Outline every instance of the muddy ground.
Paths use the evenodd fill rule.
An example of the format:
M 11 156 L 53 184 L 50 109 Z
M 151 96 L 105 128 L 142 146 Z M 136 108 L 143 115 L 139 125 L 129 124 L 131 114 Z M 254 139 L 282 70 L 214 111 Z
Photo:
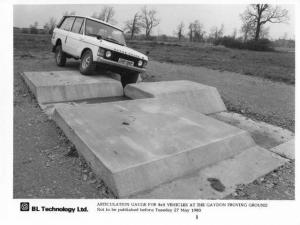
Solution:
M 96 177 L 86 164 L 83 159 L 79 158 L 71 143 L 67 140 L 61 131 L 42 111 L 19 75 L 23 71 L 38 71 L 63 70 L 54 64 L 53 55 L 45 48 L 37 49 L 26 46 L 15 45 L 14 52 L 14 198 L 114 198 L 100 178 Z M 180 66 L 173 64 L 154 62 L 149 64 L 149 70 L 144 77 L 146 81 L 189 79 L 210 85 L 215 84 L 225 98 L 226 105 L 229 109 L 249 115 L 253 118 L 275 124 L 294 131 L 294 86 L 260 79 L 256 77 L 240 76 L 224 73 L 221 78 L 206 75 L 198 76 L 199 71 L 204 71 L 200 67 Z M 239 186 L 236 192 L 226 198 L 245 199 L 294 199 L 294 163 L 293 161 L 248 185 Z M 71 60 L 64 69 L 68 70 L 77 69 L 79 63 Z M 258 90 L 265 90 L 264 94 L 259 96 L 259 104 L 251 104 L 257 99 L 256 94 Z M 235 84 L 243 85 L 244 91 L 232 90 Z

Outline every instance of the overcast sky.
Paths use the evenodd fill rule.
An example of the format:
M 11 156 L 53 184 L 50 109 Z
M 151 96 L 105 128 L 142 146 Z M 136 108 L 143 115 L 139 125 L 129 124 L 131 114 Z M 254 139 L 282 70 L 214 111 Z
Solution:
M 161 22 L 157 28 L 153 31 L 153 35 L 161 34 L 174 35 L 174 32 L 178 24 L 182 21 L 185 23 L 186 31 L 189 23 L 195 20 L 199 20 L 204 25 L 204 29 L 209 32 L 211 27 L 224 25 L 225 29 L 225 34 L 229 35 L 233 33 L 234 28 L 240 29 L 241 25 L 240 14 L 245 10 L 246 5 L 242 4 L 210 5 L 172 5 L 148 5 L 148 8 L 153 8 L 157 10 Z M 52 17 L 57 18 L 59 21 L 64 11 L 74 11 L 78 14 L 83 15 L 90 16 L 95 12 L 99 12 L 103 5 L 73 5 L 14 5 L 14 26 L 21 27 L 27 27 L 37 21 L 41 27 Z M 289 12 L 290 19 L 288 24 L 267 24 L 270 28 L 270 36 L 274 39 L 281 37 L 286 33 L 288 38 L 294 38 L 294 30 L 295 18 L 294 5 L 281 5 L 281 7 L 287 9 Z M 117 25 L 122 28 L 124 27 L 124 22 L 132 17 L 135 13 L 140 10 L 143 5 L 110 5 L 114 7 L 115 13 L 115 20 L 117 21 Z

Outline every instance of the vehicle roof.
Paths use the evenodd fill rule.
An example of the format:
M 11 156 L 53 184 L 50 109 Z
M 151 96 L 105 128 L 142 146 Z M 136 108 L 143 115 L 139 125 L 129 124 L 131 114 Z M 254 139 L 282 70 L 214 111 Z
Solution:
M 118 27 L 106 22 L 92 17 L 79 15 L 68 15 L 64 17 L 72 17 L 70 16 L 77 17 L 81 17 L 96 21 L 112 27 L 117 29 L 123 32 L 123 29 L 119 28 L 121 27 Z

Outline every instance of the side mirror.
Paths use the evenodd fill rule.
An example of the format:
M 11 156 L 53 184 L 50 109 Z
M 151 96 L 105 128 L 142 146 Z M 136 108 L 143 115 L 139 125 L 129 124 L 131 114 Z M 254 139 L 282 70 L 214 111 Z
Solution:
M 150 52 L 148 51 L 146 51 L 146 55 L 148 56 Z

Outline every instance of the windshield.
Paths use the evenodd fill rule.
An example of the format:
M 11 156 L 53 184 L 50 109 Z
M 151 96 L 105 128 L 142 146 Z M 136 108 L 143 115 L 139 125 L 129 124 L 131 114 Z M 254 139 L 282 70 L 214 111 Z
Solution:
M 105 40 L 118 44 L 123 45 L 125 45 L 125 39 L 122 31 L 119 30 L 110 26 L 103 24 L 99 22 L 88 19 L 87 18 L 86 23 L 85 34 L 89 36 L 100 37 Z

